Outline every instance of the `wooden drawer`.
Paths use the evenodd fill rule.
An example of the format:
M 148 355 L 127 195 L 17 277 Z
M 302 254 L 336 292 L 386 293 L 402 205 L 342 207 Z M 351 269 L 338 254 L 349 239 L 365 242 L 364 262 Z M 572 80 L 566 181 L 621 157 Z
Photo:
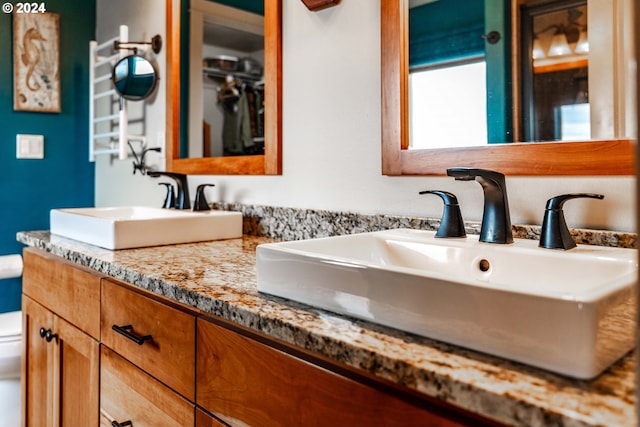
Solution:
M 23 276 L 23 293 L 30 297 L 83 331 L 96 339 L 100 339 L 100 285 L 101 275 L 91 270 L 80 267 L 59 257 L 31 248 L 26 248 L 23 252 L 24 271 Z
M 112 427 L 112 422 L 116 421 L 121 424 L 130 421 L 132 426 L 139 427 L 161 427 L 194 426 L 194 405 L 106 347 L 101 345 L 100 394 L 100 427 Z
M 139 367 L 192 401 L 194 400 L 195 355 L 195 316 L 168 306 L 109 280 L 103 280 L 102 298 L 101 329 L 102 343 L 106 345 Z M 114 327 L 119 328 L 120 332 L 115 331 Z M 133 341 L 137 338 L 141 339 L 137 342 Z
M 195 421 L 196 419 L 195 427 L 228 427 L 228 425 L 216 419 L 210 415 L 206 413 L 199 408 L 196 408 Z
M 196 404 L 231 425 L 270 426 L 437 426 L 447 427 L 484 424 L 476 420 L 469 424 L 469 420 L 459 421 L 459 416 L 450 409 L 445 410 L 437 404 L 406 397 L 402 398 L 329 371 L 203 319 L 198 319 L 197 336 L 197 349 Z

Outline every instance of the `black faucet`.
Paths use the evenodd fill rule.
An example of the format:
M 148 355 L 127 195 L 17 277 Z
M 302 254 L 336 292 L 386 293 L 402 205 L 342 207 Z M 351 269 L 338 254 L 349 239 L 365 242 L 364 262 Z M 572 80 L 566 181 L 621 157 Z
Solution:
M 208 203 L 205 195 L 204 191 L 206 187 L 212 187 L 216 184 L 201 184 L 197 186 L 197 187 L 193 210 L 196 211 L 205 211 L 212 210 Z
M 481 242 L 507 244 L 513 243 L 513 239 L 505 178 L 504 174 L 492 170 L 472 168 L 456 167 L 447 169 L 447 175 L 455 178 L 455 180 L 468 181 L 475 180 L 481 185 L 484 191 L 484 208 L 480 235 L 479 239 Z
M 177 186 L 176 207 L 178 209 L 190 209 L 190 199 L 188 187 L 187 175 L 183 174 L 170 172 L 160 171 L 148 171 L 147 175 L 151 177 L 156 177 L 165 176 L 171 178 L 175 181 Z
M 435 235 L 438 238 L 446 238 L 465 237 L 466 235 L 464 224 L 457 198 L 454 194 L 446 191 L 433 190 L 419 192 L 420 195 L 427 194 L 433 194 L 439 196 L 444 203 L 443 214 L 442 213 L 441 223 Z
M 570 234 L 563 212 L 563 205 L 567 200 L 577 198 L 588 198 L 603 199 L 605 195 L 588 193 L 579 193 L 575 194 L 564 194 L 549 199 L 546 204 L 540 238 L 539 246 L 543 248 L 569 250 L 577 246 Z
M 165 200 L 162 207 L 165 208 L 175 208 L 175 201 L 174 188 L 172 184 L 167 182 L 161 182 L 157 185 L 165 185 L 167 191 L 166 195 Z

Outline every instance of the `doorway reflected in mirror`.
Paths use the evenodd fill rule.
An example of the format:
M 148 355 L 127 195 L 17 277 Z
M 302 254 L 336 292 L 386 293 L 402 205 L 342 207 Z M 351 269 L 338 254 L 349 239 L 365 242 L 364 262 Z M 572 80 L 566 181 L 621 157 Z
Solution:
M 521 65 L 522 81 L 523 141 L 563 141 L 591 139 L 589 91 L 589 47 L 587 29 L 588 16 L 587 0 L 561 0 L 550 3 L 539 1 L 522 5 L 520 10 L 522 35 L 521 44 L 522 58 Z
M 191 2 L 190 19 L 190 72 L 189 145 L 187 154 L 189 158 L 264 155 L 264 51 L 264 7 L 249 11 L 212 1 L 195 0 Z

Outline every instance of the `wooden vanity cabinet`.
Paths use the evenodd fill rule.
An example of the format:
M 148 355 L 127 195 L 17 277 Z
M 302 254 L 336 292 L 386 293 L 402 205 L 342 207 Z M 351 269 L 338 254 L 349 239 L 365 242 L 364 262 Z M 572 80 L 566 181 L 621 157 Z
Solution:
M 380 382 L 376 380 L 353 379 L 274 348 L 268 340 L 266 344 L 199 317 L 197 331 L 196 404 L 231 425 L 272 426 L 434 426 L 450 427 L 468 425 L 485 425 L 483 421 L 437 404 L 379 388 Z
M 201 408 L 196 408 L 196 420 L 195 427 L 228 427 L 228 424 L 224 423 L 212 416 L 203 411 Z
M 114 421 L 122 425 L 129 421 L 134 427 L 161 427 L 194 426 L 194 404 L 190 402 L 107 347 L 102 345 L 100 375 L 101 379 L 100 396 L 100 427 L 110 427 L 115 426 Z
M 194 384 L 195 370 L 195 314 L 185 309 L 180 310 L 160 297 L 134 290 L 131 286 L 106 277 L 58 257 L 36 249 L 24 249 L 23 300 L 23 416 L 25 427 L 112 426 L 134 420 L 137 427 L 195 426 Z M 113 325 L 120 327 L 124 334 L 115 331 Z
M 253 426 L 434 426 L 495 425 L 473 415 L 295 347 L 223 319 L 210 317 L 169 299 L 107 277 L 37 249 L 27 248 L 24 252 L 23 292 L 24 340 L 23 374 L 24 426 L 55 427 L 132 425 L 137 427 L 192 426 L 198 427 Z
M 94 426 L 98 424 L 99 393 L 99 322 L 100 276 L 89 270 L 83 269 L 42 252 L 26 248 L 24 252 L 23 295 L 23 353 L 22 366 L 23 426 Z

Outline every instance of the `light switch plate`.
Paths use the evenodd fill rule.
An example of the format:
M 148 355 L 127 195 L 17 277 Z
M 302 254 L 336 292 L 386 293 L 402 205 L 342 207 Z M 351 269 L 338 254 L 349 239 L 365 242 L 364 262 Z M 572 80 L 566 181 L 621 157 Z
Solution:
M 21 159 L 44 159 L 44 135 L 17 134 L 16 141 L 16 158 Z

